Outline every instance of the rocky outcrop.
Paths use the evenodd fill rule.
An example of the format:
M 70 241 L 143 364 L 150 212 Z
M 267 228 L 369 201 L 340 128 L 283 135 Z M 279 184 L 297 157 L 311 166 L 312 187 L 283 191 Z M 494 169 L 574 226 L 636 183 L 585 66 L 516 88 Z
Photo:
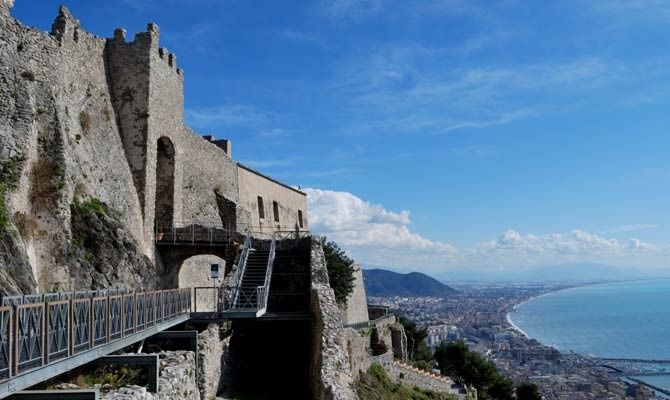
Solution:
M 64 287 L 51 287 L 52 292 L 76 287 L 80 288 L 85 287 L 93 289 L 114 287 L 123 282 L 124 286 L 135 289 L 148 289 L 156 287 L 156 271 L 149 258 L 141 254 L 137 243 L 133 237 L 127 233 L 115 212 L 102 203 L 92 200 L 82 202 L 76 200 L 71 206 L 71 221 L 72 237 L 68 254 L 70 270 L 68 274 L 59 274 L 63 276 L 68 276 L 78 284 L 71 283 Z
M 121 141 L 108 85 L 104 56 L 106 41 L 85 32 L 65 7 L 61 7 L 51 33 L 25 27 L 9 15 L 10 2 L 3 0 L 0 10 L 0 143 L 0 163 L 2 170 L 0 181 L 0 223 L 1 230 L 19 234 L 0 234 L 0 246 L 10 252 L 0 260 L 0 286 L 7 291 L 48 291 L 55 288 L 78 289 L 109 283 L 104 279 L 94 284 L 90 278 L 77 285 L 92 265 L 84 260 L 78 264 L 72 262 L 73 219 L 71 205 L 75 199 L 98 199 L 117 212 L 117 224 L 104 229 L 95 228 L 92 234 L 98 239 L 105 233 L 104 241 L 118 246 L 105 261 L 121 261 L 116 274 L 121 280 L 147 271 L 141 255 L 151 255 L 143 233 L 141 210 Z M 134 263 L 118 257 L 124 251 Z M 135 286 L 135 279 L 129 278 L 128 282 L 115 282 Z
M 354 380 L 350 371 L 350 364 L 346 347 L 346 338 L 342 323 L 340 310 L 335 300 L 334 292 L 329 284 L 325 258 L 321 242 L 317 238 L 313 238 L 311 245 L 311 308 L 314 316 L 312 360 L 312 375 L 311 380 L 312 398 L 316 400 L 343 400 L 358 399 L 352 388 Z
M 23 243 L 20 236 L 13 226 L 9 226 L 4 229 L 0 229 L 0 296 L 22 293 L 21 294 L 31 293 L 36 285 Z

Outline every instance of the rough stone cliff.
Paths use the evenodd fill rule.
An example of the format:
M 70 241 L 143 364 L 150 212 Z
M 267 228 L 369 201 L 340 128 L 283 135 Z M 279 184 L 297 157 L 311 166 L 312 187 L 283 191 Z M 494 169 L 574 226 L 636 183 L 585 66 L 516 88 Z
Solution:
M 125 156 L 106 71 L 105 49 L 107 41 L 87 33 L 65 7 L 61 7 L 50 33 L 27 28 L 10 16 L 9 11 L 13 2 L 0 2 L 0 250 L 0 293 L 67 290 L 107 286 L 154 287 L 156 279 L 143 229 L 140 204 L 128 163 Z

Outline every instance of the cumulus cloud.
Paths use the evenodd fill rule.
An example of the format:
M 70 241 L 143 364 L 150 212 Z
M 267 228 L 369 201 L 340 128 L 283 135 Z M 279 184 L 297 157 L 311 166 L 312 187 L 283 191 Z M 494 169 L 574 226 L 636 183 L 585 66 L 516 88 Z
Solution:
M 559 234 L 535 235 L 531 234 L 523 235 L 513 230 L 507 230 L 498 239 L 480 244 L 474 251 L 480 253 L 513 252 L 519 254 L 545 254 L 549 253 L 558 254 L 609 254 L 622 252 L 628 249 L 653 249 L 653 246 L 642 242 L 638 239 L 632 239 L 628 242 L 620 241 L 616 239 L 607 238 L 581 230 L 574 230 L 567 234 Z
M 308 188 L 303 190 L 308 194 L 308 207 L 310 211 L 310 228 L 317 233 L 325 235 L 346 247 L 396 248 L 445 253 L 454 252 L 455 248 L 445 243 L 430 240 L 410 230 L 410 213 L 406 210 L 395 212 L 387 210 L 381 205 L 369 203 L 350 193 Z
M 450 268 L 474 268 L 527 267 L 575 262 L 587 262 L 606 263 L 611 265 L 656 266 L 663 255 L 670 252 L 670 247 L 653 245 L 636 238 L 624 239 L 611 238 L 578 229 L 565 233 L 536 234 L 519 232 L 511 229 L 505 231 L 496 239 L 478 243 L 468 247 L 458 248 L 443 242 L 427 238 L 411 230 L 411 219 L 409 210 L 391 211 L 379 204 L 373 204 L 350 193 L 308 188 L 303 190 L 308 194 L 308 207 L 310 211 L 310 230 L 337 242 L 353 255 L 356 260 L 364 264 L 421 270 L 435 273 Z

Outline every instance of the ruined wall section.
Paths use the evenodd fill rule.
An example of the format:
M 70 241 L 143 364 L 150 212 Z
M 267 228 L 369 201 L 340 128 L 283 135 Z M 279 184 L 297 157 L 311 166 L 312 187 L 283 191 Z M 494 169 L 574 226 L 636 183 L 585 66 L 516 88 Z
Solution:
M 347 297 L 347 301 L 343 311 L 343 321 L 345 325 L 355 324 L 365 322 L 369 320 L 366 292 L 365 291 L 364 281 L 362 268 L 360 265 L 356 265 L 354 275 L 355 280 L 352 293 Z
M 241 218 L 248 218 L 250 230 L 269 233 L 275 230 L 293 231 L 297 227 L 301 230 L 308 230 L 306 194 L 296 189 L 289 187 L 266 176 L 246 166 L 238 164 L 237 169 L 239 188 L 239 207 L 247 212 Z M 262 198 L 263 210 L 259 212 L 259 197 Z M 278 216 L 275 217 L 274 202 L 277 203 Z M 300 213 L 302 217 L 302 228 L 300 224 Z
M 340 311 L 335 300 L 334 292 L 329 284 L 325 258 L 321 242 L 316 238 L 312 238 L 311 245 L 311 297 L 310 304 L 314 319 L 313 328 L 311 372 L 310 380 L 313 400 L 350 400 L 358 398 L 353 389 L 354 378 L 351 373 L 351 364 L 347 347 L 347 335 L 343 328 Z

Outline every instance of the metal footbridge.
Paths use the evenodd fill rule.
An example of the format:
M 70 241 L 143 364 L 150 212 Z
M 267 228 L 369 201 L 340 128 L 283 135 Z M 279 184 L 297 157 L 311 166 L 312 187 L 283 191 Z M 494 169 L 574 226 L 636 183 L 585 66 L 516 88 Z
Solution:
M 246 234 L 238 265 L 222 286 L 142 291 L 115 289 L 9 296 L 3 297 L 0 303 L 0 399 L 19 392 L 78 367 L 94 361 L 188 321 L 195 323 L 220 322 L 233 319 L 289 320 L 311 318 L 305 313 L 267 313 L 269 295 L 276 249 L 279 244 L 309 236 L 308 232 L 274 232 L 270 240 L 258 241 L 265 249 L 253 248 L 251 234 Z M 217 236 L 210 229 L 206 237 L 211 240 Z

